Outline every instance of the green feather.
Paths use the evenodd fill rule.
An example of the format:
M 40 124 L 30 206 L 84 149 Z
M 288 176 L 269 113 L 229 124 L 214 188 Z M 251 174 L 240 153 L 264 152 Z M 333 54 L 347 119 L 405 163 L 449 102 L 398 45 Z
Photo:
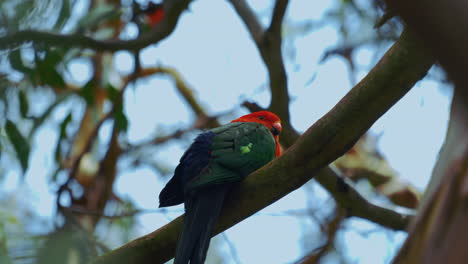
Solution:
M 242 154 L 248 154 L 251 150 L 253 145 L 254 144 L 250 143 L 245 146 L 240 146 L 240 150 Z
M 242 180 L 249 174 L 258 169 L 270 161 L 275 157 L 275 141 L 271 133 L 267 127 L 259 123 L 247 122 L 232 123 L 216 128 L 209 130 L 215 134 L 211 148 L 211 154 L 212 158 L 207 168 L 201 174 L 186 185 L 185 191 L 191 191 L 203 187 L 213 185 L 230 183 Z

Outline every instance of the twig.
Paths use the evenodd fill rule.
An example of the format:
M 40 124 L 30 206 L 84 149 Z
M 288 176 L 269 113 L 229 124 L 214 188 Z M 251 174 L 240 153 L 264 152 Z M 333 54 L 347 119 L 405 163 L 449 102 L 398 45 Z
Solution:
M 233 6 L 236 11 L 241 18 L 248 30 L 252 38 L 258 47 L 263 39 L 264 34 L 264 30 L 261 25 L 252 9 L 250 8 L 245 0 L 228 0 Z
M 229 238 L 226 233 L 222 233 L 222 236 L 227 245 L 228 245 L 232 260 L 237 264 L 241 264 L 243 262 L 241 262 L 237 253 L 236 247 L 235 246 Z
M 168 211 L 167 210 L 157 209 L 138 209 L 132 210 L 118 214 L 112 215 L 107 215 L 101 212 L 102 211 L 88 210 L 83 208 L 75 207 L 71 207 L 64 209 L 71 212 L 75 214 L 81 214 L 94 216 L 98 216 L 101 218 L 111 219 L 116 219 L 128 217 L 132 217 L 139 214 L 160 213 L 164 214 Z M 179 211 L 182 212 L 182 210 Z
M 299 263 L 306 264 L 312 264 L 319 263 L 321 259 L 325 256 L 328 251 L 333 248 L 334 244 L 335 238 L 340 228 L 342 221 L 346 218 L 346 214 L 344 210 L 340 208 L 336 208 L 335 212 L 335 216 L 327 223 L 326 230 L 327 240 L 325 244 L 314 250 L 307 256 L 299 261 Z
M 331 167 L 327 167 L 314 177 L 333 197 L 339 206 L 347 210 L 347 216 L 355 216 L 369 220 L 391 229 L 398 230 L 405 230 L 410 219 L 415 214 L 400 213 L 391 209 L 376 205 L 371 202 L 361 195 L 354 187 L 351 181 L 345 177 L 341 176 L 341 173 Z

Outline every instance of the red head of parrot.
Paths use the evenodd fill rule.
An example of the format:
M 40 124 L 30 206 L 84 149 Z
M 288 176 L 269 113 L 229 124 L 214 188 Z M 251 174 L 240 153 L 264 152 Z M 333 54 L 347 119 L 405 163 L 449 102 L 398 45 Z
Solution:
M 278 157 L 281 153 L 281 148 L 279 142 L 279 135 L 282 129 L 281 122 L 280 118 L 272 112 L 266 111 L 257 111 L 259 112 L 254 112 L 250 114 L 242 116 L 236 119 L 231 121 L 231 123 L 236 122 L 254 122 L 262 124 L 266 126 L 271 132 L 275 140 L 276 146 L 276 151 L 275 156 Z

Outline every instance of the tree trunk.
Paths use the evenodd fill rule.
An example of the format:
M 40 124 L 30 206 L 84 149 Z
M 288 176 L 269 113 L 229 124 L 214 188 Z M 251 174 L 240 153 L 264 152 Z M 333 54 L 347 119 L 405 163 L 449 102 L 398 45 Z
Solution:
M 455 85 L 451 109 L 449 125 L 445 142 L 434 170 L 431 181 L 417 216 L 410 225 L 408 237 L 393 263 L 467 263 L 468 255 L 466 248 L 468 244 L 468 229 L 466 225 L 468 221 L 468 117 L 468 76 L 466 72 L 468 64 L 468 39 L 466 33 L 468 29 L 468 21 L 464 12 L 468 6 L 467 1 L 449 0 L 415 0 L 411 1 L 397 0 L 391 1 L 387 0 L 389 7 L 402 17 L 411 29 L 424 40 L 426 45 L 440 62 Z

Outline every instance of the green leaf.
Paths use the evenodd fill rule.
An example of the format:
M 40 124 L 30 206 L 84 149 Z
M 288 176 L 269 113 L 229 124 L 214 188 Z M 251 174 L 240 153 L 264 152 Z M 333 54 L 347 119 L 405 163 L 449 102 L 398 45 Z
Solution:
M 11 67 L 17 71 L 30 75 L 33 73 L 33 69 L 30 68 L 24 65 L 23 60 L 21 54 L 21 49 L 18 49 L 11 52 L 10 52 L 8 56 Z
M 128 120 L 124 112 L 122 103 L 119 97 L 120 95 L 119 91 L 111 84 L 108 84 L 107 87 L 108 97 L 112 102 L 115 106 L 114 115 L 115 124 L 119 130 L 123 131 L 127 131 L 128 125 Z
M 95 80 L 93 79 L 91 79 L 81 88 L 79 93 L 85 100 L 88 105 L 93 105 L 94 103 L 94 98 Z
M 119 94 L 119 92 L 112 84 L 108 84 L 107 87 L 108 96 L 109 100 L 110 100 L 114 103 L 115 103 L 117 98 L 118 98 Z
M 70 112 L 65 118 L 60 125 L 60 138 L 65 138 L 66 136 L 66 129 L 68 125 L 71 121 L 72 119 L 72 112 Z
M 29 105 L 27 97 L 24 91 L 20 90 L 18 93 L 19 102 L 19 106 L 21 115 L 23 118 L 27 118 L 28 116 L 29 109 Z
M 8 120 L 6 122 L 5 129 L 8 137 L 13 146 L 19 160 L 24 173 L 27 170 L 28 166 L 28 162 L 30 150 L 30 148 L 29 144 L 12 121 Z
M 126 132 L 128 128 L 128 120 L 125 114 L 124 113 L 122 104 L 121 103 L 117 105 L 116 106 L 114 116 L 115 124 L 119 130 Z
M 63 59 L 64 55 L 64 53 L 61 49 L 57 48 L 53 49 L 48 50 L 44 58 L 43 63 L 44 63 L 48 66 L 53 67 L 57 66 Z
M 60 10 L 59 17 L 54 26 L 55 31 L 58 30 L 60 30 L 70 18 L 71 14 L 71 9 L 70 0 L 64 0 L 63 2 L 62 0 L 62 5 Z
M 42 81 L 44 84 L 49 85 L 55 88 L 65 88 L 65 82 L 61 75 L 58 72 L 56 68 L 57 64 L 63 59 L 63 54 L 58 50 L 48 50 L 43 60 L 36 59 L 36 64 L 37 72 L 36 72 L 38 79 Z
M 72 112 L 70 112 L 65 118 L 60 125 L 60 128 L 59 137 L 57 141 L 55 152 L 55 159 L 57 163 L 60 163 L 61 161 L 61 154 L 62 156 L 61 149 L 61 145 L 62 141 L 66 138 L 66 130 L 69 123 L 71 122 L 72 118 Z
M 55 68 L 51 67 L 47 67 L 43 65 L 38 67 L 38 73 L 40 80 L 42 80 L 44 84 L 50 85 L 51 87 L 58 88 L 64 88 L 65 86 L 65 82 L 62 77 L 57 71 Z

